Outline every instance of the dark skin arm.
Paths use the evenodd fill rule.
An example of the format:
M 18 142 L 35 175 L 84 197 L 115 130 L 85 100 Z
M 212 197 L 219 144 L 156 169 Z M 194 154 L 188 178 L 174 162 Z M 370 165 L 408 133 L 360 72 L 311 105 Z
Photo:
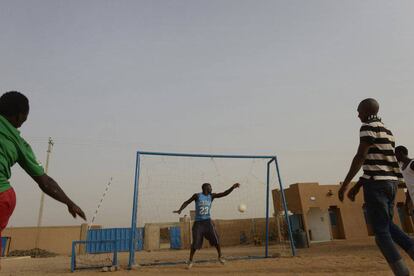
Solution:
M 371 144 L 361 141 L 359 145 L 357 153 L 353 159 L 351 166 L 347 175 L 339 190 L 338 195 L 339 200 L 343 202 L 345 192 L 346 192 L 348 186 L 352 180 L 361 168 L 365 160 L 368 153 L 369 147 L 370 149 Z M 360 186 L 355 189 L 351 189 L 353 197 L 354 198 L 356 194 L 353 193 L 360 191 L 359 190 Z M 356 185 L 360 185 L 362 184 L 358 184 Z
M 406 192 L 405 196 L 406 194 L 405 206 L 408 213 L 410 213 L 410 206 L 412 205 L 411 198 L 408 191 L 406 191 Z
M 225 191 L 221 193 L 213 193 L 212 195 L 212 199 L 224 197 L 230 194 L 235 188 L 239 188 L 240 186 L 240 184 L 239 183 L 235 183 L 234 185 Z
M 362 187 L 362 183 L 363 182 L 359 181 L 348 191 L 347 196 L 351 201 L 355 201 L 355 198 L 357 194 L 358 194 L 361 187 Z
M 41 176 L 32 176 L 33 180 L 38 184 L 40 189 L 46 194 L 58 201 L 68 206 L 68 210 L 71 214 L 75 219 L 78 215 L 85 220 L 87 219 L 84 213 L 64 192 L 57 183 L 57 182 L 50 177 L 46 174 L 45 174 Z
M 196 200 L 197 200 L 197 194 L 194 194 L 191 198 L 184 202 L 179 209 L 180 210 L 173 211 L 173 213 L 181 214 L 182 210 L 183 210 L 192 202 Z

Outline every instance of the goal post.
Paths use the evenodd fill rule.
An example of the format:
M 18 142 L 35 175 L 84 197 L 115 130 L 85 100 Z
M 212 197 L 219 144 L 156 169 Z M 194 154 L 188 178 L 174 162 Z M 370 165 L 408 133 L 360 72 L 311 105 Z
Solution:
M 267 161 L 266 173 L 265 194 L 265 236 L 265 249 L 262 258 L 269 258 L 269 239 L 270 233 L 269 229 L 270 209 L 270 204 L 271 188 L 270 184 L 271 172 L 273 168 L 276 173 L 272 176 L 277 180 L 281 195 L 280 202 L 284 210 L 283 214 L 286 227 L 286 234 L 290 248 L 291 255 L 295 257 L 295 249 L 293 241 L 291 225 L 289 219 L 289 215 L 278 162 L 276 155 L 237 155 L 215 154 L 184 153 L 158 152 L 140 151 L 136 151 L 136 158 L 134 184 L 132 213 L 131 222 L 131 236 L 129 249 L 128 268 L 132 268 L 136 265 L 135 252 L 135 246 L 137 237 L 135 229 L 137 228 L 139 209 L 139 199 L 143 159 L 144 156 L 158 157 L 193 158 L 228 159 L 246 159 Z
M 83 269 L 100 268 L 107 268 L 118 269 L 118 240 L 76 240 L 72 241 L 71 262 L 71 272 L 75 272 L 75 270 Z M 104 252 L 110 252 L 111 254 L 106 253 L 103 257 L 98 254 L 92 250 L 97 248 L 105 248 Z M 93 256 L 96 255 L 96 258 Z

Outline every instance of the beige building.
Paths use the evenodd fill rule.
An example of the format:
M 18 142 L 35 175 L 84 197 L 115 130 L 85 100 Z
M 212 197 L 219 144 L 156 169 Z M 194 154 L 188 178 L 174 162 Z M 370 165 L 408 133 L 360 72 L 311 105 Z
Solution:
M 327 241 L 335 239 L 355 239 L 367 237 L 372 235 L 372 230 L 366 219 L 362 187 L 354 203 L 347 198 L 341 203 L 338 198 L 338 192 L 340 185 L 320 185 L 317 183 L 297 183 L 291 185 L 285 190 L 285 194 L 289 212 L 293 214 L 291 217 L 291 222 L 293 230 L 301 229 L 305 231 L 310 242 L 314 242 Z M 394 222 L 402 228 L 405 232 L 414 233 L 414 225 L 404 206 L 405 198 L 404 190 L 399 189 L 396 197 L 396 201 L 394 213 Z M 273 190 L 273 197 L 275 210 L 280 212 L 283 210 L 279 199 L 280 195 L 279 190 Z

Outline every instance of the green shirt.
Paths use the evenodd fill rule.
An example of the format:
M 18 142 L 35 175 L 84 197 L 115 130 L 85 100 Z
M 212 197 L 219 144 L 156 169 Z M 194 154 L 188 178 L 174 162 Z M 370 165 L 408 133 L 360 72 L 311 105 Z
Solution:
M 42 165 L 37 160 L 30 146 L 20 135 L 20 133 L 7 119 L 0 115 L 0 192 L 6 191 L 11 187 L 9 181 L 11 174 L 11 168 L 16 162 L 31 176 L 39 176 L 45 174 Z

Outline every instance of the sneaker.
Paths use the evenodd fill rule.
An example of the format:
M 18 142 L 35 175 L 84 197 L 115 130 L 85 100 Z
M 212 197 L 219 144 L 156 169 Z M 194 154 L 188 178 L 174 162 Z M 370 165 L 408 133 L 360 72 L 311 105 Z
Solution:
M 187 269 L 191 269 L 193 265 L 193 262 L 192 261 L 188 261 L 187 265 Z
M 223 266 L 226 262 L 224 258 L 223 257 L 219 257 L 218 260 Z

